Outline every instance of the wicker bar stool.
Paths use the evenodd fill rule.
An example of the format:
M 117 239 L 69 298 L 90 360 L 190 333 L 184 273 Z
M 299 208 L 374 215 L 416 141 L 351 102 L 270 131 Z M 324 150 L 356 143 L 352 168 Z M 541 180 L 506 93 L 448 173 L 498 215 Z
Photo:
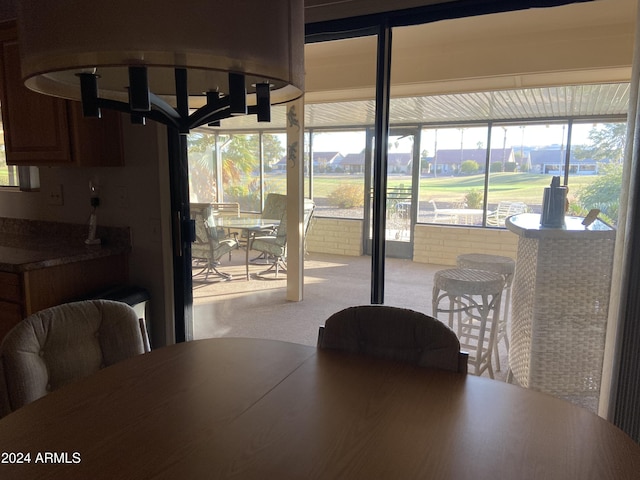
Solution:
M 501 369 L 498 349 L 500 341 L 504 341 L 507 355 L 509 351 L 509 339 L 507 329 L 509 318 L 511 299 L 511 288 L 515 271 L 515 260 L 509 257 L 496 255 L 472 253 L 458 255 L 457 260 L 457 266 L 460 268 L 467 268 L 490 271 L 503 275 L 504 283 L 503 301 L 501 302 L 503 306 L 494 346 L 494 355 L 497 372 Z
M 438 319 L 438 313 L 448 313 L 448 325 L 457 333 L 461 346 L 461 350 L 469 352 L 469 369 L 473 368 L 476 375 L 481 375 L 484 371 L 488 370 L 490 378 L 494 378 L 491 360 L 497 329 L 495 325 L 499 324 L 501 299 L 504 286 L 504 277 L 498 273 L 482 270 L 459 268 L 452 268 L 438 271 L 434 274 L 432 305 L 432 316 Z M 454 314 L 457 314 L 457 328 L 454 328 Z

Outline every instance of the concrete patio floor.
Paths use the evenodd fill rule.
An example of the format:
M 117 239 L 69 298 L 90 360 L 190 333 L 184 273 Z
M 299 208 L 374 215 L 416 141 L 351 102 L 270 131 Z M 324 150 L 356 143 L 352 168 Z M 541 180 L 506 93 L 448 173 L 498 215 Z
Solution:
M 316 345 L 318 329 L 330 315 L 346 307 L 371 303 L 371 256 L 358 257 L 310 253 L 305 260 L 304 300 L 298 303 L 285 300 L 286 286 L 286 274 L 280 274 L 277 279 L 271 274 L 245 280 L 244 252 L 240 251 L 233 254 L 231 263 L 227 258 L 222 259 L 219 270 L 233 275 L 232 281 L 222 281 L 212 273 L 206 283 L 203 274 L 195 275 L 193 279 L 194 309 L 194 339 L 217 337 L 245 337 L 275 339 L 309 345 Z M 430 315 L 434 272 L 450 267 L 417 263 L 407 260 L 389 258 L 386 263 L 384 304 L 413 309 Z M 494 363 L 495 379 L 505 380 L 508 363 L 505 347 L 501 343 L 500 350 L 501 371 L 497 371 Z M 254 274 L 266 269 L 264 265 L 252 265 L 250 271 Z M 486 370 L 482 376 L 489 376 Z

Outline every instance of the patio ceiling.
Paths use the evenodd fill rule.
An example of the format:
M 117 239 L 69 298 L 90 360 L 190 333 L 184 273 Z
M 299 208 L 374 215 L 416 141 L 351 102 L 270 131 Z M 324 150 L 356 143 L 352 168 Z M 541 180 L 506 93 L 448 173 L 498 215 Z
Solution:
M 562 86 L 483 92 L 392 98 L 390 112 L 390 125 L 440 124 L 456 122 L 497 121 L 511 121 L 529 119 L 547 120 L 566 117 L 589 118 L 626 115 L 629 98 L 629 83 L 612 83 L 608 84 Z M 374 124 L 375 100 L 360 100 L 334 103 L 305 104 L 305 128 L 356 127 L 369 126 Z M 257 124 L 253 116 L 239 117 L 223 121 L 221 130 L 268 130 L 285 128 L 285 106 L 272 107 L 272 121 L 268 124 Z
M 637 0 L 599 0 L 548 8 L 540 8 L 440 21 L 394 28 L 390 120 L 391 126 L 409 125 L 531 120 L 547 121 L 565 118 L 590 118 L 627 115 L 637 7 Z M 369 126 L 374 124 L 377 38 L 372 35 L 305 44 L 305 128 L 344 128 Z M 273 107 L 271 123 L 257 124 L 252 116 L 222 121 L 222 130 L 281 130 L 285 128 L 285 106 Z M 375 8 L 389 4 L 380 0 L 321 1 L 310 0 L 305 3 L 310 11 L 321 5 L 330 8 Z M 402 0 L 403 4 L 427 4 L 413 0 Z

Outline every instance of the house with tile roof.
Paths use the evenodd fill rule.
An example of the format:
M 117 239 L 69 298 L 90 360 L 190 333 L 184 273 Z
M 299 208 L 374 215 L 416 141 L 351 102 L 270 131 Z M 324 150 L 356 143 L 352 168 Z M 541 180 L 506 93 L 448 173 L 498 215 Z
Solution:
M 341 162 L 344 157 L 340 152 L 334 151 L 329 152 L 313 152 L 313 165 L 314 171 L 319 173 L 333 171 Z M 286 171 L 286 163 L 287 159 L 284 155 L 277 163 L 272 166 L 275 171 Z
M 430 173 L 454 175 L 460 171 L 462 163 L 468 160 L 474 161 L 479 164 L 479 172 L 484 172 L 487 159 L 487 150 L 483 148 L 476 148 L 474 149 L 438 149 L 435 156 L 431 158 L 431 165 L 429 171 Z M 492 164 L 497 162 L 505 164 L 511 162 L 515 162 L 514 152 L 512 148 L 503 149 L 498 148 L 491 149 L 489 163 Z

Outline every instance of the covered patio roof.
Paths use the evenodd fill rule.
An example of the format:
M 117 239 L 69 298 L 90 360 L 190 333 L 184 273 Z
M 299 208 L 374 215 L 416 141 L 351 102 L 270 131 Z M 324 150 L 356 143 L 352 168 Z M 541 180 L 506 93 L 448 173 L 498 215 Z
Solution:
M 508 90 L 391 98 L 390 125 L 442 124 L 487 121 L 550 120 L 570 117 L 575 118 L 588 118 L 618 116 L 626 116 L 629 98 L 629 83 L 609 83 L 588 85 L 572 85 Z M 371 99 L 340 102 L 305 104 L 305 128 L 360 127 L 374 125 L 375 102 Z M 281 130 L 285 128 L 285 106 L 274 106 L 272 110 L 272 122 L 258 124 L 252 116 L 238 117 L 223 121 L 221 130 Z

